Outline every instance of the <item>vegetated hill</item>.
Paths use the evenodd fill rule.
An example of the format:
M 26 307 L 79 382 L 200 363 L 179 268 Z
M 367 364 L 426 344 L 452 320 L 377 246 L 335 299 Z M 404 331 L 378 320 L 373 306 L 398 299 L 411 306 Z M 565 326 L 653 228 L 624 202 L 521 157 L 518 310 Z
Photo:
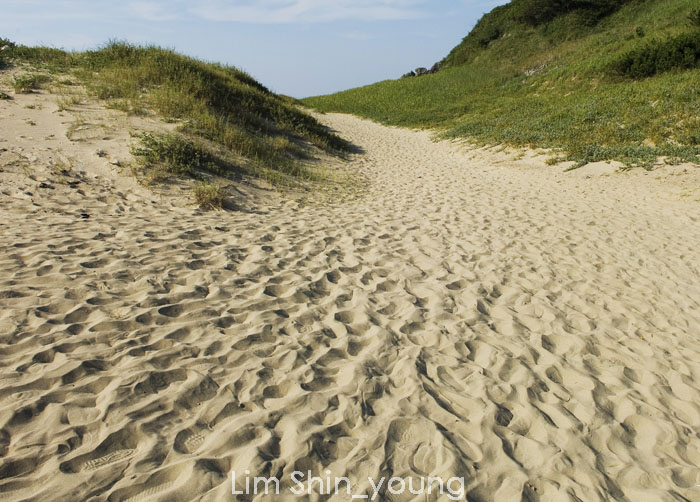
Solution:
M 21 92 L 45 84 L 61 73 L 86 86 L 89 93 L 106 102 L 107 106 L 134 114 L 152 114 L 180 124 L 175 134 L 144 134 L 134 153 L 144 160 L 144 168 L 155 171 L 158 178 L 172 174 L 197 176 L 202 170 L 224 175 L 246 173 L 278 183 L 300 178 L 313 178 L 318 175 L 299 160 L 308 155 L 312 145 L 332 153 L 340 153 L 348 148 L 348 144 L 298 108 L 292 99 L 274 94 L 247 74 L 233 67 L 202 62 L 159 47 L 142 47 L 120 42 L 110 42 L 100 49 L 83 52 L 68 52 L 51 48 L 21 46 L 0 38 L 0 69 L 14 65 L 24 68 L 23 74 L 15 78 L 15 92 Z
M 660 155 L 672 160 L 700 161 L 700 8 L 695 0 L 515 0 L 484 15 L 465 39 L 446 58 L 444 68 L 439 74 L 379 83 L 326 96 L 307 98 L 304 103 L 320 110 L 353 113 L 394 125 L 442 128 L 445 136 L 471 138 L 482 144 L 501 143 L 562 149 L 563 158 L 580 162 L 613 159 L 649 167 Z

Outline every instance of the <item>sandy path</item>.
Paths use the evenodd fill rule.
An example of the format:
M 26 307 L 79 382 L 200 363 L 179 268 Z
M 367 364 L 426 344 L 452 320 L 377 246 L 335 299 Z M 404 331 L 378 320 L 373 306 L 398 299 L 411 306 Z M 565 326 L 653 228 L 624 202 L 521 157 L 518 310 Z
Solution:
M 123 192 L 104 178 L 82 178 L 82 195 L 61 187 L 42 197 L 0 196 L 0 490 L 4 500 L 232 501 L 230 471 L 276 476 L 288 483 L 293 470 L 349 476 L 357 493 L 372 493 L 367 476 L 464 476 L 469 501 L 699 501 L 700 475 L 700 232 L 698 204 L 659 197 L 657 185 L 622 176 L 588 178 L 549 170 L 517 168 L 481 153 L 464 153 L 455 145 L 431 142 L 427 134 L 387 128 L 347 116 L 329 115 L 323 119 L 367 152 L 350 164 L 374 181 L 359 198 L 322 205 L 285 202 L 256 213 L 202 213 L 152 202 L 147 194 Z M 350 497 L 291 496 L 285 484 L 286 495 L 237 500 L 346 500 Z M 394 496 L 384 490 L 377 500 L 448 500 L 446 496 Z

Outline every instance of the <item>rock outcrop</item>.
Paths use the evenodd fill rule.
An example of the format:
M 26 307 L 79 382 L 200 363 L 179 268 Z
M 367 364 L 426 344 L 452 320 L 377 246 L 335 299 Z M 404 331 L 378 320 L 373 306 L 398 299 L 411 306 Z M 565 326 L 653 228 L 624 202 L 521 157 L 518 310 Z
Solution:
M 443 62 L 437 62 L 429 69 L 424 67 L 420 67 L 401 76 L 401 78 L 408 78 L 436 73 L 440 71 L 442 67 Z
M 429 71 L 431 74 L 439 72 L 441 69 L 443 64 L 441 60 L 440 62 L 436 62 L 431 68 Z

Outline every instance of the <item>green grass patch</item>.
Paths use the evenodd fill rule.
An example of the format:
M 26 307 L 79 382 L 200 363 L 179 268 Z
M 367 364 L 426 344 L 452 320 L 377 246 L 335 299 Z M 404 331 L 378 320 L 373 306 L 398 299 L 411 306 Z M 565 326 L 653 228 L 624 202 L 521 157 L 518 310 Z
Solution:
M 555 149 L 562 159 L 580 163 L 601 160 L 618 160 L 628 165 L 651 167 L 659 156 L 674 161 L 700 162 L 700 69 L 684 64 L 655 64 L 655 74 L 646 78 L 633 78 L 610 70 L 622 59 L 672 41 L 682 40 L 692 31 L 685 20 L 697 5 L 695 0 L 633 0 L 608 9 L 591 24 L 582 22 L 580 9 L 565 8 L 550 20 L 534 26 L 521 20 L 516 7 L 522 3 L 514 1 L 487 14 L 445 60 L 445 68 L 439 73 L 418 78 L 387 81 L 326 96 L 307 98 L 303 103 L 320 111 L 352 113 L 391 125 L 437 129 L 443 137 L 468 139 L 482 145 L 497 144 Z

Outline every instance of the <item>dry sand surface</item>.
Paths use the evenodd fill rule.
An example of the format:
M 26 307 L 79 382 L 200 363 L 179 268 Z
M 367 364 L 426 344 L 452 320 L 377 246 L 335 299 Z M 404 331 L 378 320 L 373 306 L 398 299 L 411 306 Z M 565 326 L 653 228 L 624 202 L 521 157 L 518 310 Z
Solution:
M 291 495 L 293 470 L 350 477 L 355 494 L 373 494 L 368 477 L 464 476 L 468 501 L 700 501 L 700 212 L 697 167 L 685 166 L 652 173 L 602 174 L 598 167 L 566 174 L 530 156 L 514 161 L 513 155 L 432 142 L 428 133 L 388 128 L 348 116 L 328 115 L 321 118 L 365 151 L 343 166 L 368 180 L 365 188 L 350 198 L 301 203 L 283 195 L 247 211 L 204 213 L 171 197 L 157 196 L 110 169 L 109 160 L 124 151 L 124 140 L 92 138 L 69 142 L 55 108 L 23 109 L 32 96 L 0 104 L 0 215 L 0 498 L 4 501 L 105 501 L 350 500 L 350 496 Z M 230 471 L 280 477 L 283 496 L 232 496 Z M 375 501 L 448 500 L 447 495 L 394 495 L 383 488 Z M 61 173 L 54 165 L 60 155 L 72 158 L 73 170 Z M 105 148 L 106 158 L 94 156 L 95 147 Z M 35 127 L 26 123 L 25 114 L 35 114 Z

